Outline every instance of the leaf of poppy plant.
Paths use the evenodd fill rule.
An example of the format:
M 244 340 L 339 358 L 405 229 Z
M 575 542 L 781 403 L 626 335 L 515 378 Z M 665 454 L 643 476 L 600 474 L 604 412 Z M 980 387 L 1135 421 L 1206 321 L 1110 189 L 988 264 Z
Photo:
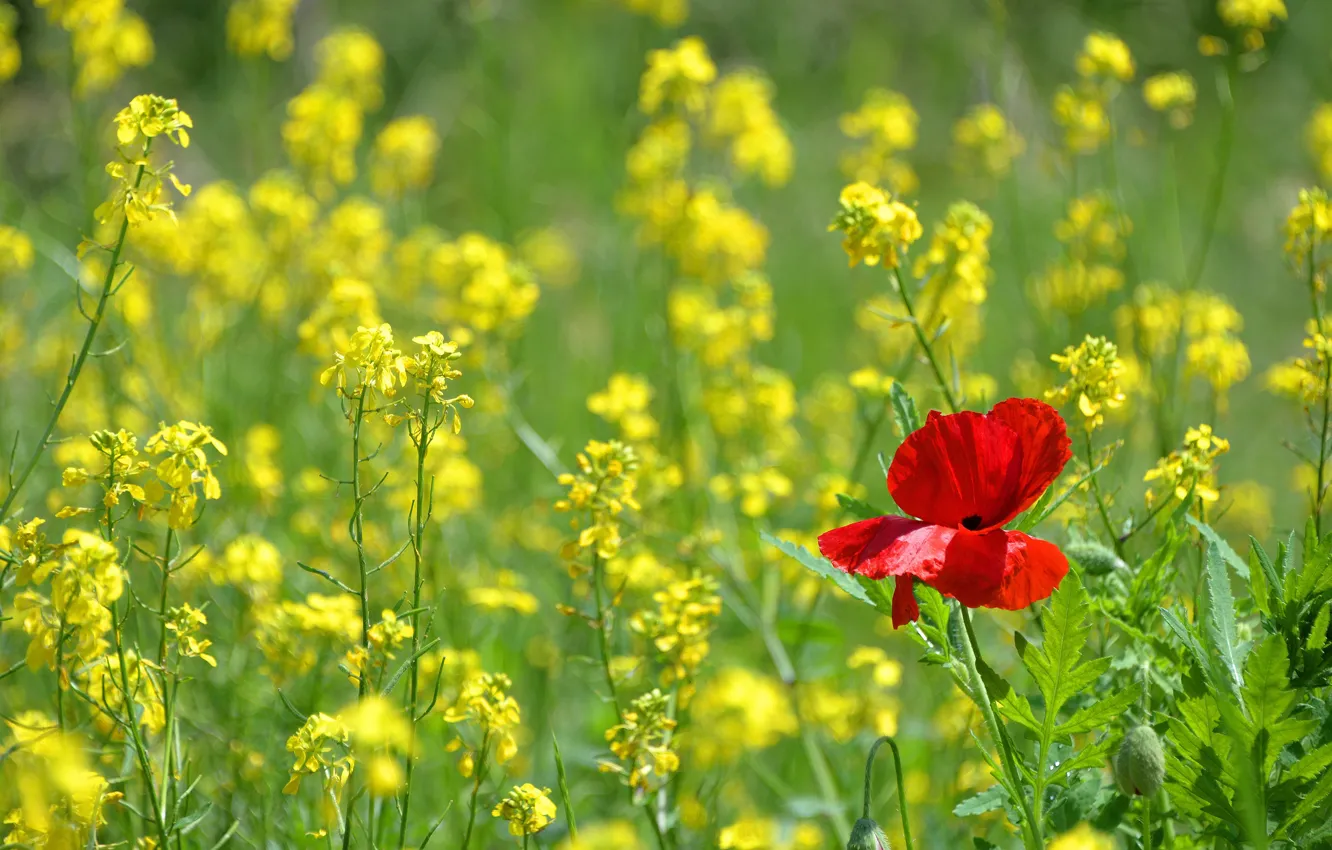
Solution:
M 1225 562 L 1235 569 L 1241 578 L 1249 580 L 1249 565 L 1221 536 L 1207 524 L 1200 521 L 1191 514 L 1186 514 L 1185 519 L 1191 525 L 1212 545 L 1216 546 Z
M 1008 792 L 1001 785 L 997 784 L 960 802 L 953 808 L 953 814 L 960 817 L 974 816 L 1001 809 L 1009 798 Z
M 825 559 L 809 552 L 802 547 L 791 542 L 782 540 L 765 531 L 760 534 L 762 540 L 795 560 L 813 572 L 831 581 L 844 591 L 856 599 L 877 608 L 875 604 L 851 575 L 835 568 Z
M 890 388 L 890 400 L 898 433 L 903 439 L 918 429 L 921 424 L 920 417 L 916 403 L 900 382 L 895 381 Z
M 1125 711 L 1137 701 L 1141 693 L 1141 686 L 1135 683 L 1128 688 L 1119 691 L 1104 699 L 1078 710 L 1064 723 L 1056 727 L 1055 736 L 1069 736 L 1093 731 L 1104 728 L 1122 717 Z
M 1217 655 L 1226 673 L 1231 690 L 1238 698 L 1243 685 L 1241 667 L 1243 653 L 1237 639 L 1234 615 L 1234 602 L 1229 575 L 1219 549 L 1214 543 L 1209 545 L 1204 559 L 1208 604 L 1208 609 L 1205 621 L 1205 634 L 1212 649 Z
M 839 504 L 846 513 L 858 519 L 870 519 L 885 515 L 887 512 L 878 509 L 864 501 L 843 493 L 837 493 L 836 497 Z
M 1084 686 L 1094 680 L 1091 669 L 1100 665 L 1079 663 L 1090 629 L 1085 620 L 1089 607 L 1087 594 L 1074 573 L 1070 573 L 1052 597 L 1050 605 L 1042 615 L 1045 639 L 1039 649 L 1028 643 L 1020 648 L 1020 656 L 1045 699 L 1046 715 L 1057 715 L 1064 704 Z

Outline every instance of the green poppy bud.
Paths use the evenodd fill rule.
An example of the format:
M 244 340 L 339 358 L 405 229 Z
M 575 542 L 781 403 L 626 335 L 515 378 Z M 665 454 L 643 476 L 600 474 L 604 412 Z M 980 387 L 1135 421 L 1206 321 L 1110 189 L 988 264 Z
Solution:
M 869 818 L 861 818 L 855 823 L 846 850 L 892 850 L 884 832 L 875 821 Z
M 1064 548 L 1065 554 L 1077 562 L 1087 574 L 1094 576 L 1103 576 L 1121 569 L 1127 569 L 1127 564 L 1111 549 L 1095 542 L 1068 543 Z
M 1155 731 L 1149 726 L 1143 725 L 1133 729 L 1125 736 L 1114 762 L 1114 772 L 1117 784 L 1123 793 L 1130 795 L 1152 796 L 1162 787 L 1165 777 L 1165 758 L 1161 740 Z

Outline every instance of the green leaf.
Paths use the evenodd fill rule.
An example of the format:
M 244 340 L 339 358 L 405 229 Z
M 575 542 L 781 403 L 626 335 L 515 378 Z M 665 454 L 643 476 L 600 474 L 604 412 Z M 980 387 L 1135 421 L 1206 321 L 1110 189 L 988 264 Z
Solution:
M 890 400 L 897 429 L 903 439 L 918 429 L 921 423 L 917 405 L 900 381 L 894 381 L 890 389 Z
M 1297 693 L 1289 687 L 1287 650 L 1284 641 L 1277 637 L 1270 636 L 1262 642 L 1248 660 L 1245 669 L 1243 699 L 1254 731 L 1271 730 L 1285 717 L 1296 700 Z
M 1286 834 L 1303 820 L 1316 812 L 1320 823 L 1324 822 L 1327 813 L 1319 810 L 1332 793 L 1332 771 L 1327 771 L 1313 788 L 1307 791 L 1300 803 L 1292 810 L 1283 823 L 1276 834 L 1280 837 Z
M 1210 658 L 1203 649 L 1195 629 L 1189 624 L 1175 611 L 1161 607 L 1160 611 L 1164 624 L 1178 639 L 1192 657 L 1200 672 L 1209 683 L 1215 682 L 1215 672 L 1212 667 Z
M 879 580 L 870 579 L 864 576 L 856 575 L 853 580 L 863 589 L 870 603 L 878 611 L 885 616 L 892 617 L 892 594 L 889 590 L 890 585 L 887 579 Z
M 874 603 L 854 577 L 838 569 L 821 556 L 814 555 L 795 543 L 780 539 L 765 531 L 759 534 L 763 542 L 781 551 L 815 573 L 831 581 L 848 594 L 862 602 L 873 606 Z
M 1115 742 L 1113 738 L 1107 737 L 1079 750 L 1076 754 L 1057 765 L 1049 774 L 1046 781 L 1051 784 L 1076 770 L 1103 767 L 1108 761 Z
M 1009 797 L 1007 790 L 1001 785 L 996 784 L 988 789 L 958 803 L 953 810 L 953 814 L 959 817 L 974 816 L 1001 809 Z
M 1229 679 L 1229 685 L 1238 697 L 1243 685 L 1243 677 L 1241 673 L 1241 653 L 1237 643 L 1234 615 L 1234 603 L 1229 576 L 1219 548 L 1215 543 L 1210 543 L 1205 558 L 1205 566 L 1208 608 L 1205 624 L 1205 634 Z
M 1265 579 L 1267 587 L 1266 597 L 1272 610 L 1268 612 L 1280 616 L 1280 610 L 1284 603 L 1285 599 L 1283 583 L 1283 577 L 1278 571 L 1276 566 L 1258 541 L 1250 536 L 1251 552 L 1258 562 Z
M 1085 669 L 1094 665 L 1078 665 L 1090 629 L 1085 620 L 1089 609 L 1088 597 L 1075 573 L 1069 573 L 1051 599 L 1051 603 L 1041 616 L 1045 639 L 1039 649 L 1024 641 L 1019 647 L 1020 657 L 1032 676 L 1045 700 L 1045 713 L 1055 716 L 1064 704 L 1088 683 Z
M 1039 735 L 1042 731 L 1041 721 L 1036 718 L 1029 702 L 1023 695 L 1014 692 L 1008 698 L 996 701 L 996 707 L 1000 715 L 1018 724 Z
M 1306 649 L 1313 651 L 1321 651 L 1327 644 L 1327 636 L 1330 618 L 1332 618 L 1332 602 L 1322 606 L 1315 618 L 1312 628 L 1306 643 Z
M 1066 736 L 1099 730 L 1119 720 L 1128 708 L 1138 700 L 1142 688 L 1137 682 L 1129 687 L 1119 691 L 1104 699 L 1076 711 L 1068 721 L 1055 728 L 1055 736 Z
M 878 509 L 864 501 L 839 492 L 836 497 L 839 504 L 846 513 L 860 520 L 876 518 L 885 515 L 887 512 Z
M 1206 539 L 1210 546 L 1214 546 L 1218 549 L 1221 556 L 1237 573 L 1241 578 L 1248 579 L 1250 574 L 1249 566 L 1219 534 L 1208 525 L 1195 518 L 1192 514 L 1186 514 L 1185 519 L 1191 525 Z
M 1104 464 L 1098 464 L 1078 480 L 1062 491 L 1057 497 L 1053 496 L 1054 486 L 1048 488 L 1039 501 L 1020 518 L 1016 527 L 1020 531 L 1028 531 L 1047 519 L 1073 495 L 1081 487 L 1104 468 Z
M 1283 777 L 1285 781 L 1300 781 L 1316 777 L 1332 764 L 1332 740 L 1306 754 L 1287 770 Z

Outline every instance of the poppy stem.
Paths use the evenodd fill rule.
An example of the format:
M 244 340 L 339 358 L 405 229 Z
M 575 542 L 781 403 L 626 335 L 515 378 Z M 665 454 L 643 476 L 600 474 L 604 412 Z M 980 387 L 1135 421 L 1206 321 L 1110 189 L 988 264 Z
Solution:
M 936 379 L 937 383 L 950 412 L 955 413 L 959 411 L 959 407 L 949 382 L 943 372 L 933 350 L 932 344 L 916 316 L 909 292 L 909 287 L 903 282 L 899 270 L 894 267 L 890 271 L 902 300 L 906 312 L 911 321 L 911 326 Z
M 904 778 L 902 769 L 900 752 L 894 739 L 890 736 L 880 736 L 871 747 L 866 761 L 862 818 L 869 819 L 872 793 L 872 773 L 875 756 L 880 747 L 885 743 L 889 745 L 893 754 L 897 782 L 899 809 L 902 825 L 904 842 L 908 850 L 914 850 L 909 823 Z
M 962 654 L 969 676 L 973 699 L 981 710 L 989 732 L 996 745 L 1007 780 L 1008 790 L 1022 810 L 1024 822 L 1024 842 L 1029 850 L 1043 850 L 1044 844 L 1042 827 L 1034 815 L 1031 804 L 1023 790 L 1023 784 L 1015 755 L 1009 745 L 1008 739 L 999 722 L 995 705 L 989 694 L 979 670 L 981 655 L 967 606 L 958 605 L 966 635 Z
M 1090 432 L 1084 430 L 1085 459 L 1089 469 L 1093 470 L 1090 481 L 1094 499 L 1100 516 L 1117 555 L 1122 559 L 1124 555 L 1124 542 L 1116 531 L 1108 513 L 1100 486 L 1095 462 L 1093 445 Z

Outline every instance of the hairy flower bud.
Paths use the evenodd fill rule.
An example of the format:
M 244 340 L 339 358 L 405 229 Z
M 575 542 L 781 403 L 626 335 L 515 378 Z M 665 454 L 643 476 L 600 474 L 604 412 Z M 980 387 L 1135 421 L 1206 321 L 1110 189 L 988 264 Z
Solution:
M 1162 786 L 1165 778 L 1165 760 L 1161 739 L 1150 726 L 1143 725 L 1134 728 L 1125 736 L 1114 762 L 1114 772 L 1118 787 L 1127 795 L 1153 796 Z
M 846 850 L 892 850 L 886 835 L 875 821 L 869 818 L 861 818 L 854 824 Z
M 1066 555 L 1078 563 L 1087 574 L 1094 576 L 1103 576 L 1120 569 L 1127 569 L 1127 564 L 1111 549 L 1097 542 L 1068 543 L 1064 548 Z

